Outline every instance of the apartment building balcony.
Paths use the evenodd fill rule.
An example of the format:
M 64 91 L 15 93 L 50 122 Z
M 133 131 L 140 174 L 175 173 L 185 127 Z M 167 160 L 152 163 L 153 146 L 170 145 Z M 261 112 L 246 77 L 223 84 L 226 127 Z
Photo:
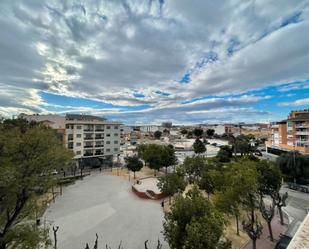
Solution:
M 95 131 L 93 130 L 84 130 L 84 133 L 93 133 Z
M 309 144 L 309 140 L 296 140 L 296 143 L 301 144 L 307 144 L 308 145 Z
M 95 140 L 103 140 L 105 138 L 102 136 L 95 136 Z
M 308 136 L 309 135 L 309 131 L 296 131 L 296 135 L 303 135 Z
M 309 124 L 298 124 L 300 125 L 295 125 L 296 128 L 309 128 Z
M 104 152 L 102 151 L 97 151 L 96 150 L 95 155 L 99 156 L 103 156 L 104 154 Z
M 94 152 L 93 148 L 91 146 L 90 150 L 89 148 L 84 150 L 83 156 L 93 156 Z
M 85 145 L 84 148 L 93 148 L 93 145 Z
M 84 137 L 85 142 L 86 141 L 92 140 L 95 139 L 91 136 L 89 137 Z
M 104 147 L 104 144 L 96 144 L 95 146 L 96 148 L 100 147 Z

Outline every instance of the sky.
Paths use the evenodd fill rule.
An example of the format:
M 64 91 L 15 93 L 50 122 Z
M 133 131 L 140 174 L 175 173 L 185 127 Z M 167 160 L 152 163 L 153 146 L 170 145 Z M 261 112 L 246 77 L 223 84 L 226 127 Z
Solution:
M 225 1 L 195 0 L 43 0 L 0 0 L 0 115 L 7 117 L 21 113 L 53 113 L 58 114 L 73 113 L 97 115 L 129 124 L 158 124 L 165 121 L 170 121 L 176 124 L 259 122 L 268 122 L 284 119 L 291 110 L 309 108 L 309 1 L 269 0 L 231 0 Z

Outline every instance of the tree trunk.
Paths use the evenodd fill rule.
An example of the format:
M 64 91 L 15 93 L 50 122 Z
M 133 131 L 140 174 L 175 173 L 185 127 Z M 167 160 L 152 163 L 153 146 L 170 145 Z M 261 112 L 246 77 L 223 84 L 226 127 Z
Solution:
M 237 214 L 235 215 L 236 221 L 236 225 L 237 235 L 239 236 L 240 235 L 239 232 L 239 218 Z
M 134 179 L 136 179 L 135 171 L 133 172 L 134 174 Z
M 284 225 L 284 223 L 282 211 L 281 206 L 278 206 L 278 209 L 280 217 L 280 221 L 281 225 Z
M 254 240 L 256 239 L 252 240 L 252 249 L 256 249 L 256 240 Z
M 171 196 L 169 196 L 169 205 L 171 205 Z
M 0 249 L 6 249 L 6 243 L 4 242 L 0 242 Z
M 269 221 L 267 222 L 269 231 L 270 239 L 272 241 L 274 241 L 272 230 L 271 224 L 271 220 L 269 223 Z

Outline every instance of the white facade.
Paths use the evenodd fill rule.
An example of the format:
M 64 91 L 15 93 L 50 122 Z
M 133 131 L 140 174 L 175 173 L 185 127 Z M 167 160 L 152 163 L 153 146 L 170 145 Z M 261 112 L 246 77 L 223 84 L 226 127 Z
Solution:
M 163 130 L 160 126 L 152 125 L 147 125 L 143 126 L 140 126 L 140 131 L 146 133 L 151 132 L 153 133 L 159 130 Z
M 99 157 L 114 156 L 120 154 L 120 127 L 121 123 L 115 122 L 104 121 L 94 120 L 89 121 L 85 120 L 71 120 L 66 122 L 66 137 L 65 139 L 66 143 L 66 147 L 73 150 L 75 159 L 95 157 Z
M 31 121 L 41 122 L 54 129 L 63 129 L 64 143 L 65 147 L 74 151 L 74 159 L 97 157 L 101 158 L 108 157 L 112 157 L 120 153 L 121 129 L 121 123 L 119 122 L 108 121 L 101 118 L 87 115 L 67 115 L 66 117 L 58 115 L 22 115 L 21 118 Z

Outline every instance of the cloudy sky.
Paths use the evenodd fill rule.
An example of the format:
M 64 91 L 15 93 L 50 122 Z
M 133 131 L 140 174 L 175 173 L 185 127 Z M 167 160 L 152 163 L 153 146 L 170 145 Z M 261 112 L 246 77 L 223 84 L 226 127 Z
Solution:
M 290 110 L 309 108 L 309 1 L 271 0 L 232 0 L 226 1 L 196 0 L 48 0 L 0 0 L 0 115 L 9 116 L 21 113 L 88 113 L 122 121 L 128 124 L 137 124 L 142 123 L 153 124 L 168 120 L 178 124 L 199 123 L 248 122 L 266 122 L 285 118 Z

